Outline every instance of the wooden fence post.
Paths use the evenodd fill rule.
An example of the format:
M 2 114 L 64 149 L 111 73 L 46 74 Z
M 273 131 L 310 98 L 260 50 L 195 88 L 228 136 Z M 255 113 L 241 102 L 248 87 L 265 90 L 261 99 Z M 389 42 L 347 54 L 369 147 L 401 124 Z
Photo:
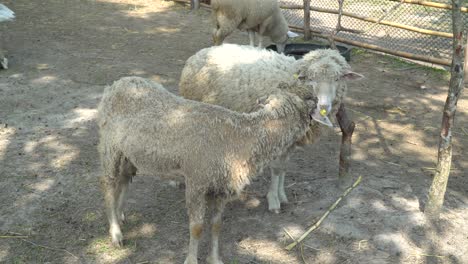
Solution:
M 191 10 L 198 10 L 200 6 L 200 1 L 198 0 L 191 0 Z
M 310 19 L 310 8 L 311 0 L 303 0 L 304 8 L 304 40 L 310 40 L 311 38 Z

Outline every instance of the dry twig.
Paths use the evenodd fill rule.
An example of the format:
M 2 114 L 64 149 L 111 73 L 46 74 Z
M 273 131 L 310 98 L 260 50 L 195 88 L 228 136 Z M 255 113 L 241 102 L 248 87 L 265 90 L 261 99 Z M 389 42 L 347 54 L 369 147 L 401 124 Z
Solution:
M 304 264 L 308 264 L 307 263 L 304 256 L 303 248 L 303 244 L 301 242 L 300 249 L 301 257 Z
M 465 134 L 466 135 L 468 136 L 468 131 L 463 127 L 461 128 L 462 130 Z
M 13 236 L 9 235 L 2 235 L 4 236 L 0 236 L 1 239 L 16 238 L 28 238 L 28 236 L 21 236 L 17 235 Z
M 318 251 L 321 251 L 321 249 L 318 249 L 311 246 L 307 244 L 303 243 L 302 244 L 303 246 L 308 248 L 311 249 Z
M 420 256 L 427 257 L 443 258 L 445 258 L 448 256 L 438 255 L 434 255 L 421 253 L 419 254 L 413 254 L 409 255 L 406 259 L 407 260 L 412 257 L 422 257 Z
M 352 190 L 361 182 L 362 176 L 359 176 L 355 183 L 351 186 L 346 189 L 345 191 L 337 200 L 313 226 L 312 226 L 297 240 L 285 247 L 285 249 L 289 251 L 302 241 L 313 231 L 318 228 L 324 219 L 335 209 L 338 204 L 344 197 L 348 195 L 351 190 Z
M 21 240 L 30 244 L 34 246 L 38 247 L 55 251 L 62 251 L 78 259 L 80 258 L 78 257 L 67 250 L 65 249 L 58 248 L 54 248 L 47 246 L 41 245 L 25 239 L 21 239 Z

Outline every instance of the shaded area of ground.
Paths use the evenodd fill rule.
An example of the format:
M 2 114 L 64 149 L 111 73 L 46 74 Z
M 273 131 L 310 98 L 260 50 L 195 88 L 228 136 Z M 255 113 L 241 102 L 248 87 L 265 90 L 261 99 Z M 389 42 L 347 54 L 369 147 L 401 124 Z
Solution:
M 124 229 L 126 247 L 118 250 L 111 248 L 98 185 L 99 165 L 96 148 L 97 134 L 95 119 L 96 107 L 104 87 L 122 76 L 137 75 L 157 80 L 174 92 L 185 60 L 197 51 L 211 45 L 211 22 L 208 12 L 189 13 L 187 8 L 170 2 L 145 0 L 90 0 L 86 1 L 58 0 L 39 1 L 17 0 L 4 3 L 17 12 L 16 22 L 0 25 L 1 39 L 10 59 L 11 69 L 0 73 L 0 236 L 24 235 L 24 238 L 0 238 L 0 263 L 183 263 L 187 249 L 188 232 L 184 201 L 184 191 L 173 187 L 154 176 L 136 177 L 131 187 L 127 210 L 129 220 Z M 468 161 L 464 155 L 468 147 L 468 127 L 462 128 L 468 117 L 468 99 L 466 95 L 461 98 L 457 115 L 453 169 L 447 192 L 446 207 L 439 225 L 427 226 L 421 214 L 436 159 L 437 134 L 448 82 L 443 74 L 374 54 L 358 52 L 352 58 L 352 67 L 367 77 L 363 82 L 350 84 L 348 106 L 357 126 L 354 139 L 352 176 L 363 175 L 363 182 L 305 243 L 302 251 L 288 252 L 282 249 L 290 240 L 284 230 L 297 237 L 312 223 L 317 220 L 342 192 L 335 187 L 340 135 L 338 130 L 330 130 L 319 143 L 297 152 L 288 166 L 287 193 L 291 201 L 278 216 L 267 212 L 265 195 L 269 183 L 267 174 L 258 177 L 240 201 L 230 204 L 226 212 L 222 245 L 225 263 L 300 263 L 303 258 L 309 263 L 468 263 L 466 244 L 468 240 L 467 175 Z M 247 35 L 239 32 L 228 38 L 228 42 L 247 44 Z M 206 238 L 201 246 L 201 259 L 206 257 L 208 242 Z

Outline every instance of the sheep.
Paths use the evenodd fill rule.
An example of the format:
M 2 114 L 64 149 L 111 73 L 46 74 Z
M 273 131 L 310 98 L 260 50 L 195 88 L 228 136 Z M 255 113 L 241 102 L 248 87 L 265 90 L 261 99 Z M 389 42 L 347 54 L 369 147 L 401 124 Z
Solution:
M 125 77 L 106 88 L 98 108 L 98 119 L 100 141 L 98 146 L 102 167 L 101 181 L 113 245 L 122 246 L 123 237 L 120 227 L 125 218 L 122 209 L 124 198 L 129 182 L 137 172 L 158 173 L 168 177 L 181 175 L 185 178 L 186 192 L 186 204 L 189 218 L 190 238 L 188 254 L 184 264 L 197 264 L 198 244 L 202 231 L 206 204 L 214 210 L 211 220 L 212 245 L 208 263 L 222 264 L 219 254 L 219 235 L 222 222 L 221 216 L 225 205 L 230 200 L 236 198 L 253 177 L 259 174 L 270 161 L 275 159 L 306 134 L 311 121 L 310 115 L 316 108 L 317 97 L 311 92 L 303 94 L 301 98 L 294 93 L 289 92 L 288 85 L 283 83 L 268 97 L 259 99 L 264 105 L 256 105 L 258 111 L 250 113 L 240 113 L 218 106 L 185 99 L 169 92 L 161 85 L 155 82 L 137 77 Z
M 0 4 L 0 22 L 10 21 L 14 19 L 15 17 L 15 13 L 6 6 L 2 4 Z M 7 69 L 8 69 L 8 60 L 4 55 L 2 50 L 0 46 L 0 68 Z
M 277 46 L 278 52 L 283 52 L 287 41 L 289 37 L 298 36 L 289 30 L 287 22 L 282 13 L 277 0 L 214 0 L 211 2 L 213 18 L 217 27 L 213 31 L 213 40 L 215 45 L 221 45 L 226 37 L 233 32 L 236 28 L 240 30 L 245 30 L 249 33 L 250 45 L 254 47 L 254 37 L 256 31 L 258 33 L 259 41 L 258 47 L 262 49 L 263 43 L 263 36 L 268 36 Z
M 299 60 L 267 50 L 260 50 L 250 47 L 230 44 L 203 49 L 188 59 L 182 72 L 179 84 L 179 94 L 186 98 L 222 106 L 235 111 L 244 112 L 250 112 L 255 104 L 256 97 L 269 95 L 281 81 L 294 86 L 297 81 L 305 82 L 311 84 L 315 93 L 318 97 L 317 108 L 313 116 L 315 121 L 311 126 L 307 134 L 308 139 L 298 142 L 298 146 L 314 143 L 319 137 L 321 128 L 318 122 L 331 126 L 331 122 L 327 116 L 335 116 L 347 90 L 346 81 L 359 79 L 364 76 L 352 71 L 346 61 L 336 50 L 326 49 L 311 51 Z M 271 182 L 267 197 L 269 211 L 279 213 L 281 203 L 287 203 L 288 200 L 284 190 L 284 166 L 288 157 L 287 153 L 270 164 Z

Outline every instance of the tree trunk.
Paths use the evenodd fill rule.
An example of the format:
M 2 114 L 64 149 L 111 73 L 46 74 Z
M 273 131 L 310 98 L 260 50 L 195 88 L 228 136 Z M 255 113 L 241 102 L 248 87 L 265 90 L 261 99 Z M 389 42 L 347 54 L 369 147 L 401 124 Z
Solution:
M 460 10 L 462 0 L 452 0 L 452 14 L 453 32 L 454 36 L 453 41 L 453 53 L 451 69 L 451 77 L 449 85 L 449 89 L 443 113 L 441 130 L 439 142 L 438 155 L 438 160 L 436 172 L 431 186 L 429 192 L 429 196 L 427 204 L 425 208 L 425 215 L 430 219 L 438 219 L 442 208 L 450 171 L 452 156 L 452 131 L 456 110 L 457 102 L 464 86 L 464 66 L 463 62 L 464 52 L 464 39 L 462 30 L 463 26 Z
M 465 84 L 468 84 L 468 30 L 466 30 L 465 33 L 466 42 L 465 51 L 464 68 L 465 73 L 464 74 L 464 80 Z
M 339 124 L 342 132 L 342 140 L 340 149 L 339 170 L 339 181 L 338 179 L 339 186 L 346 187 L 350 182 L 351 178 L 347 176 L 349 171 L 349 167 L 351 152 L 352 136 L 355 128 L 355 123 L 348 118 L 345 108 L 344 103 L 341 103 L 340 107 L 336 115 Z
M 310 40 L 311 38 L 310 19 L 310 8 L 311 0 L 303 0 L 304 10 L 304 40 Z

